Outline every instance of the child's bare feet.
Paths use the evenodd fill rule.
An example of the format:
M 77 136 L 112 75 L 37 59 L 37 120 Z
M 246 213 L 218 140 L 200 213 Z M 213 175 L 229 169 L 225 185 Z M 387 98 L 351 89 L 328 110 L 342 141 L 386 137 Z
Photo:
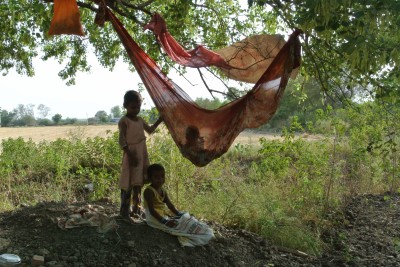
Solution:
M 131 214 L 130 212 L 130 217 L 137 220 L 142 220 L 142 222 L 145 218 L 144 213 L 140 206 L 136 207 L 133 207 Z

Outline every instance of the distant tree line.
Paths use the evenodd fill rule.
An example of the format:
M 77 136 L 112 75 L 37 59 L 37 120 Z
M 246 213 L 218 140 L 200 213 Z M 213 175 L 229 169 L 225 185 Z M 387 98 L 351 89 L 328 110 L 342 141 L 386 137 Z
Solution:
M 323 109 L 327 106 L 338 108 L 342 107 L 343 103 L 339 101 L 334 101 L 324 95 L 317 82 L 309 80 L 310 81 L 302 81 L 291 83 L 286 90 L 277 112 L 271 120 L 266 124 L 260 127 L 259 130 L 278 131 L 289 124 L 291 117 L 296 116 L 301 124 L 305 126 L 308 121 L 314 121 L 316 114 L 316 110 Z M 31 104 L 25 105 L 20 104 L 11 111 L 1 110 L 1 127 L 24 126 L 36 126 L 69 125 L 73 124 L 82 125 L 89 125 L 113 123 L 118 123 L 119 119 L 124 115 L 125 111 L 123 107 L 117 106 L 112 107 L 108 113 L 104 110 L 100 110 L 95 113 L 93 117 L 82 119 L 64 117 L 58 113 L 51 115 L 49 108 L 42 104 L 36 106 Z M 211 99 L 207 98 L 196 98 L 195 103 L 201 107 L 212 110 L 220 107 L 240 96 L 240 92 L 234 88 L 230 88 L 231 93 L 225 96 L 225 99 L 215 98 Z M 140 116 L 150 123 L 155 121 L 159 116 L 157 109 L 153 107 L 150 109 L 142 109 Z M 348 95 L 348 100 L 355 97 Z M 241 92 L 242 95 L 246 92 Z
M 49 126 L 60 125 L 83 124 L 89 124 L 116 123 L 123 113 L 123 107 L 115 106 L 110 109 L 110 114 L 102 110 L 97 112 L 94 116 L 85 119 L 71 118 L 65 118 L 59 113 L 52 115 L 50 108 L 42 104 L 38 105 L 35 109 L 35 105 L 31 104 L 24 105 L 20 103 L 18 106 L 10 111 L 0 108 L 0 117 L 1 127 L 35 126 Z
M 118 123 L 119 119 L 124 115 L 125 111 L 123 107 L 117 106 L 111 107 L 109 114 L 104 110 L 97 111 L 93 117 L 85 118 L 65 118 L 59 113 L 52 115 L 50 108 L 42 104 L 38 105 L 35 109 L 35 105 L 31 104 L 24 105 L 20 103 L 17 107 L 10 111 L 0 108 L 0 117 L 1 127 L 42 126 L 71 125 L 90 125 L 114 123 Z M 157 109 L 153 107 L 150 109 L 143 109 L 139 115 L 149 122 L 153 122 L 157 120 L 159 116 Z M 215 107 L 220 105 L 219 101 L 211 101 L 208 106 Z M 206 103 L 210 100 L 201 100 Z

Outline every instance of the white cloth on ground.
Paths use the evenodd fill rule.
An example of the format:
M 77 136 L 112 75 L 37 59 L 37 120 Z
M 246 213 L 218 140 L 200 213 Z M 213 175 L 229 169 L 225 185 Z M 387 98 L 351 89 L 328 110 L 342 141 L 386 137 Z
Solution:
M 104 207 L 97 205 L 91 205 L 89 204 L 82 207 L 77 208 L 75 207 L 71 207 L 71 213 L 69 218 L 57 218 L 57 223 L 59 228 L 66 230 L 71 228 L 87 226 L 92 226 L 97 227 L 97 232 L 101 233 L 105 233 L 111 230 L 117 229 L 118 225 L 115 220 L 115 219 L 107 215 L 105 211 Z
M 214 238 L 214 233 L 212 229 L 206 224 L 198 220 L 187 212 L 183 214 L 180 218 L 175 218 L 178 222 L 177 226 L 173 228 L 167 226 L 161 223 L 151 215 L 148 209 L 145 209 L 146 223 L 150 226 L 154 228 L 159 229 L 170 234 L 178 237 L 178 240 L 182 246 L 188 246 L 190 247 L 206 245 L 210 240 Z

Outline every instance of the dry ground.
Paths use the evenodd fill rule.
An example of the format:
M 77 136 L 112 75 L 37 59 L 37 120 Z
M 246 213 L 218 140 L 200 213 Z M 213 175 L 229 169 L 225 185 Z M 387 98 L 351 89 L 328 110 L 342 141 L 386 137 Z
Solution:
M 57 225 L 57 218 L 65 218 L 71 215 L 71 207 L 79 207 L 86 203 L 43 203 L 30 207 L 25 206 L 13 211 L 0 213 L 0 254 L 9 253 L 18 255 L 22 260 L 21 267 L 32 266 L 31 261 L 35 255 L 44 257 L 44 266 L 49 267 L 142 267 L 153 266 L 174 267 L 178 266 L 225 267 L 265 267 L 269 266 L 280 267 L 390 267 L 400 266 L 400 198 L 399 194 L 374 196 L 368 195 L 353 197 L 341 216 L 333 215 L 329 219 L 333 226 L 321 234 L 328 246 L 322 255 L 314 256 L 308 255 L 295 250 L 275 246 L 262 237 L 246 231 L 224 227 L 216 222 L 207 222 L 214 230 L 216 238 L 204 247 L 190 248 L 180 246 L 176 237 L 152 228 L 143 223 L 127 223 L 114 216 L 118 211 L 118 204 L 104 200 L 95 204 L 104 206 L 107 215 L 116 219 L 119 227 L 106 233 L 98 233 L 95 227 L 80 227 L 62 231 Z

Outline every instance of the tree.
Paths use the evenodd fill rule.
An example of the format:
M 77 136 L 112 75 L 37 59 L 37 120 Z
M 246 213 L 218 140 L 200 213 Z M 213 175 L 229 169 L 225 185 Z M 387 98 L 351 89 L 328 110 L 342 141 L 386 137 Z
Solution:
M 318 80 L 326 96 L 346 100 L 349 96 L 343 93 L 343 89 L 362 88 L 373 96 L 393 98 L 400 95 L 399 82 L 399 51 L 400 35 L 398 31 L 400 20 L 400 0 L 328 0 L 310 1 L 288 0 L 248 0 L 251 7 L 244 11 L 239 5 L 240 1 L 212 0 L 173 0 L 160 1 L 130 0 L 121 1 L 107 0 L 107 4 L 121 19 L 136 41 L 167 71 L 174 65 L 160 51 L 152 35 L 142 31 L 142 26 L 149 21 L 152 12 L 157 11 L 165 17 L 170 33 L 186 47 L 190 48 L 199 43 L 204 44 L 211 49 L 218 49 L 251 34 L 283 32 L 288 34 L 297 27 L 303 30 L 302 45 L 304 51 L 302 75 Z M 3 33 L 0 37 L 2 59 L 0 63 L 0 69 L 6 74 L 9 69 L 15 68 L 19 74 L 34 75 L 32 59 L 40 53 L 44 61 L 52 57 L 66 65 L 58 74 L 70 84 L 75 82 L 74 78 L 77 72 L 90 70 L 87 60 L 88 51 L 93 51 L 102 65 L 111 69 L 121 56 L 126 62 L 127 58 L 119 39 L 108 23 L 103 29 L 94 24 L 93 18 L 98 6 L 91 0 L 78 1 L 82 23 L 89 38 L 81 38 L 73 36 L 49 37 L 47 33 L 52 15 L 52 0 L 40 0 L 30 1 L 8 0 L 0 4 L 0 16 L 10 19 L 0 20 L 0 26 Z
M 33 76 L 34 72 L 31 59 L 41 54 L 43 61 L 52 58 L 65 64 L 64 69 L 60 70 L 59 76 L 70 84 L 75 83 L 75 76 L 78 71 L 89 71 L 90 67 L 87 60 L 87 50 L 93 50 L 99 61 L 104 66 L 112 69 L 121 56 L 126 62 L 127 56 L 114 30 L 107 23 L 104 29 L 98 27 L 93 20 L 97 7 L 93 1 L 89 0 L 78 1 L 80 12 L 81 20 L 88 38 L 81 38 L 73 36 L 49 37 L 47 34 L 53 13 L 53 5 L 51 0 L 40 0 L 30 1 L 8 0 L 0 4 L 0 16 L 10 19 L 0 20 L 0 27 L 3 33 L 0 39 L 2 59 L 0 69 L 5 72 L 14 67 L 18 73 Z M 211 48 L 216 48 L 224 46 L 235 36 L 252 24 L 249 22 L 245 23 L 234 15 L 240 12 L 239 4 L 235 1 L 230 2 L 219 0 L 211 5 L 184 0 L 172 1 L 134 1 L 130 0 L 124 1 L 109 0 L 107 4 L 122 20 L 126 28 L 133 33 L 135 40 L 159 63 L 167 69 L 171 66 L 171 61 L 165 62 L 164 58 L 157 46 L 152 35 L 142 30 L 142 26 L 150 20 L 152 12 L 156 11 L 161 12 L 169 24 L 170 31 L 184 44 L 190 46 L 195 42 L 207 44 Z M 185 31 L 181 29 L 185 24 Z
M 61 114 L 55 114 L 52 118 L 53 122 L 57 125 L 61 122 L 62 116 Z
M 32 126 L 36 125 L 36 122 L 34 114 L 34 109 L 35 105 L 31 104 L 26 105 L 20 104 L 12 111 L 15 113 L 14 122 L 14 124 L 18 126 Z
M 208 109 L 216 109 L 223 105 L 223 101 L 222 103 L 221 100 L 217 98 L 210 100 L 212 99 L 204 98 L 196 98 L 195 101 L 199 106 Z
M 78 120 L 75 118 L 71 118 L 67 117 L 64 121 L 63 119 L 63 123 L 66 125 L 74 124 L 77 123 Z
M 16 114 L 13 112 L 9 112 L 6 110 L 1 110 L 1 125 L 2 127 L 6 126 L 10 126 L 10 125 L 14 118 Z
M 112 118 L 118 118 L 122 117 L 122 111 L 120 106 L 116 106 L 112 107 L 110 111 Z
M 108 117 L 107 113 L 104 111 L 98 111 L 97 113 L 96 111 L 95 117 L 98 121 L 103 122 L 103 123 L 108 121 L 109 120 Z
M 250 5 L 268 6 L 273 14 L 282 21 L 282 26 L 291 28 L 298 27 L 304 31 L 303 47 L 304 51 L 304 71 L 307 75 L 315 78 L 319 81 L 324 92 L 341 100 L 345 100 L 349 98 L 343 89 L 352 90 L 353 88 L 362 89 L 373 96 L 380 95 L 388 95 L 393 92 L 400 97 L 400 90 L 397 85 L 400 78 L 399 66 L 400 62 L 399 48 L 400 36 L 399 28 L 400 24 L 400 0 L 356 0 L 350 1 L 344 0 L 330 1 L 326 0 L 314 1 L 282 0 L 249 0 Z
M 94 125 L 98 122 L 96 118 L 94 117 L 90 117 L 92 118 L 88 118 L 88 125 Z
M 37 119 L 37 124 L 41 126 L 48 126 L 52 125 L 52 121 L 50 119 L 44 118 L 39 118 L 41 119 Z
M 142 109 L 139 114 L 144 120 L 152 124 L 158 119 L 160 115 L 159 114 L 157 108 L 154 107 L 150 109 Z
M 299 121 L 305 129 L 306 127 L 306 122 L 312 121 L 316 110 L 324 108 L 324 105 L 330 104 L 331 106 L 340 104 L 341 103 L 332 103 L 328 101 L 323 102 L 323 95 L 317 80 L 310 80 L 304 82 L 300 78 L 296 82 L 289 84 L 285 91 L 284 95 L 279 108 L 277 112 L 268 123 L 261 128 L 267 129 L 271 128 L 275 130 L 280 130 L 290 122 L 290 117 L 297 116 Z
M 39 110 L 40 118 L 44 119 L 45 118 L 49 115 L 50 110 L 51 109 L 43 104 L 39 104 L 37 108 L 38 112 Z

